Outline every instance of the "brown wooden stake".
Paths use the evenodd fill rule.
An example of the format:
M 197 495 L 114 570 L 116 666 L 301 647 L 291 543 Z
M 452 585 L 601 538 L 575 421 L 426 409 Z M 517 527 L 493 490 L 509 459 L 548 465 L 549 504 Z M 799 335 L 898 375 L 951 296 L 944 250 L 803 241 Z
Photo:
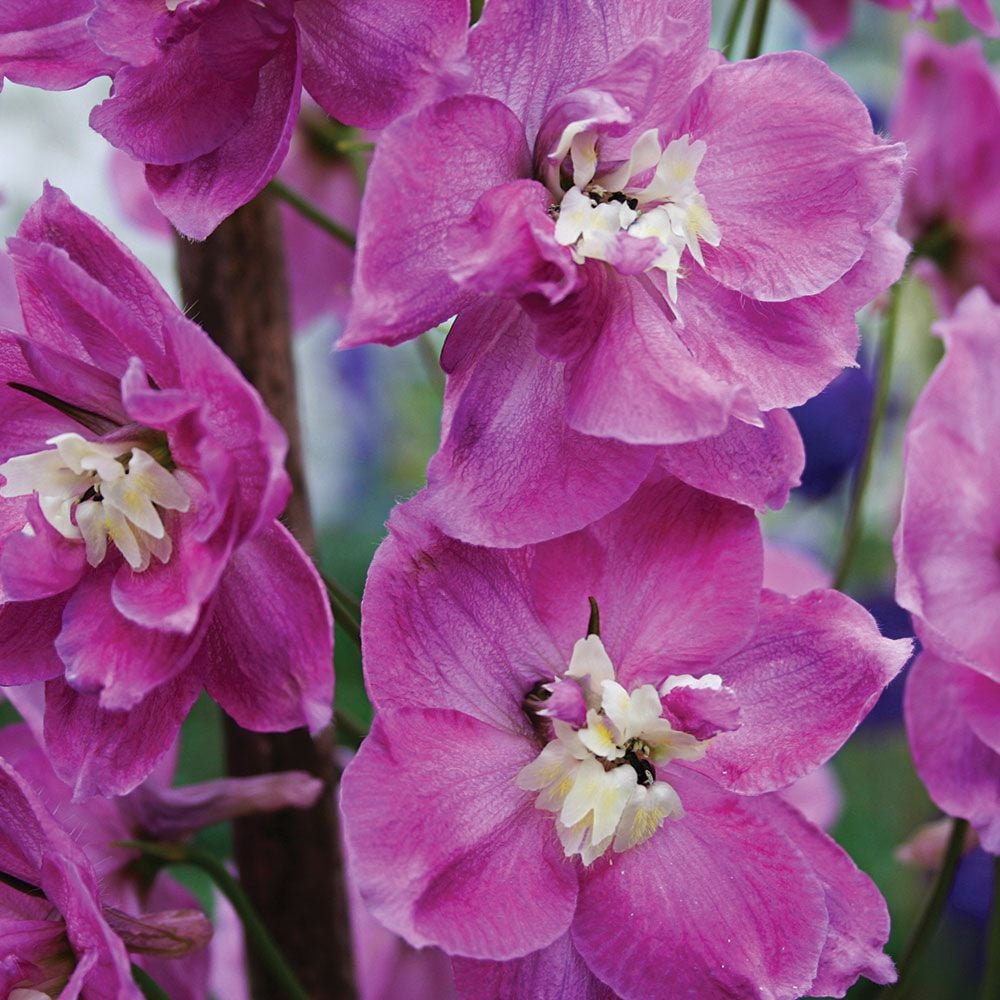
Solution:
M 352 1000 L 357 996 L 336 799 L 337 770 L 333 758 L 333 740 L 329 735 L 314 742 L 304 729 L 280 735 L 247 732 L 225 718 L 225 741 L 229 774 L 241 776 L 293 769 L 304 770 L 325 779 L 326 793 L 311 810 L 286 810 L 270 815 L 244 818 L 234 823 L 235 854 L 241 881 L 271 934 L 308 991 L 317 1000 Z M 178 261 L 183 297 L 189 315 L 223 348 L 262 395 L 264 402 L 284 427 L 289 439 L 288 469 L 294 488 L 284 519 L 306 550 L 312 550 L 314 540 L 303 473 L 282 243 L 276 208 L 266 193 L 232 215 L 202 244 L 178 238 Z M 277 996 L 255 969 L 256 997 Z

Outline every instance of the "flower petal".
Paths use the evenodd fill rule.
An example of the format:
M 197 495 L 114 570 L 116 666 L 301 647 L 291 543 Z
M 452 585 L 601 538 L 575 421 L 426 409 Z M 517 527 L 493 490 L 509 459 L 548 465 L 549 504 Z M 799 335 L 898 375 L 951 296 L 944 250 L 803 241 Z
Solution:
M 347 124 L 379 129 L 420 102 L 445 96 L 461 81 L 469 15 L 468 0 L 370 0 L 361 6 L 325 0 L 299 0 L 294 12 L 302 34 L 304 86 L 329 115 Z
M 794 600 L 765 590 L 757 631 L 742 650 L 717 668 L 724 680 L 737 693 L 741 715 L 740 729 L 719 735 L 699 767 L 724 786 L 745 794 L 778 790 L 826 761 L 840 748 L 911 654 L 912 641 L 883 639 L 873 618 L 859 605 L 836 591 L 816 590 Z
M 342 804 L 351 874 L 376 918 L 416 946 L 436 944 L 448 952 L 478 958 L 507 959 L 523 956 L 550 944 L 566 932 L 575 908 L 577 876 L 573 865 L 562 857 L 551 816 L 534 808 L 531 795 L 515 786 L 515 775 L 537 753 L 537 744 L 529 737 L 500 730 L 458 712 L 416 709 L 380 714 L 370 734 L 342 776 Z
M 541 356 L 535 349 L 533 325 L 517 305 L 496 300 L 465 309 L 450 333 L 446 353 L 457 350 L 458 341 L 479 338 L 489 331 L 490 341 L 471 344 L 460 366 L 449 374 L 445 405 L 443 444 L 428 466 L 427 512 L 443 530 L 470 543 L 497 546 L 521 545 L 575 530 L 614 509 L 636 489 L 648 472 L 655 454 L 652 449 L 581 434 L 566 425 L 564 367 Z
M 805 462 L 803 443 L 793 418 L 784 410 L 772 410 L 763 414 L 761 428 L 732 417 L 722 434 L 692 442 L 667 446 L 661 453 L 660 462 L 670 473 L 698 489 L 748 505 L 762 513 L 766 508 L 779 509 L 787 502 L 790 490 L 799 485 Z
M 904 704 L 906 726 L 917 771 L 936 804 L 948 814 L 968 819 L 979 835 L 984 848 L 993 853 L 1000 853 L 1000 755 L 976 735 L 962 709 L 959 692 L 962 676 L 969 668 L 949 662 L 925 650 L 915 661 L 908 676 Z
M 181 233 L 193 239 L 205 239 L 226 217 L 256 196 L 275 175 L 285 157 L 298 115 L 300 100 L 300 64 L 296 32 L 289 31 L 280 49 L 260 72 L 255 102 L 243 126 L 224 142 L 201 155 L 173 165 L 147 165 L 146 179 L 158 208 Z
M 209 629 L 199 657 L 207 692 L 243 727 L 256 731 L 285 731 L 305 724 L 314 734 L 330 722 L 333 697 L 333 632 L 329 604 L 324 585 L 312 563 L 288 530 L 277 522 L 235 551 L 216 592 Z
M 777 301 L 814 294 L 830 286 L 861 258 L 873 228 L 898 194 L 905 150 L 901 144 L 890 145 L 874 134 L 869 114 L 852 89 L 820 61 L 802 52 L 786 52 L 719 66 L 692 96 L 690 107 L 675 131 L 705 141 L 708 148 L 698 172 L 698 186 L 723 236 L 719 248 L 704 248 L 707 270 L 724 285 L 757 299 Z
M 670 820 L 648 841 L 608 860 L 598 860 L 581 878 L 579 902 L 571 933 L 573 942 L 589 967 L 620 995 L 648 1000 L 668 1000 L 681 996 L 759 996 L 787 1000 L 804 995 L 814 980 L 828 925 L 824 888 L 808 862 L 783 833 L 747 801 L 690 780 L 678 787 L 686 812 L 682 819 Z
M 94 795 L 113 796 L 126 794 L 144 780 L 175 743 L 182 723 L 201 690 L 201 682 L 195 670 L 186 670 L 153 691 L 128 713 L 100 709 L 97 696 L 75 692 L 62 678 L 46 682 L 45 744 L 53 767 L 63 780 L 73 787 L 75 800 Z
M 459 289 L 451 276 L 453 228 L 469 219 L 480 197 L 493 187 L 531 175 L 531 162 L 520 121 L 501 103 L 474 95 L 444 100 L 396 122 L 381 135 L 369 172 L 359 233 L 352 308 L 341 347 L 373 342 L 393 344 L 412 338 L 449 318 L 474 301 L 474 294 Z

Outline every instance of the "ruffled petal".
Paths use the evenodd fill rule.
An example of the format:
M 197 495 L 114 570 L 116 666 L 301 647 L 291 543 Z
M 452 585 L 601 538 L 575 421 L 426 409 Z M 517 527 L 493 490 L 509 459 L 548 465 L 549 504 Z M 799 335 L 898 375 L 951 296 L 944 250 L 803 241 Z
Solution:
M 300 56 L 296 31 L 289 31 L 281 47 L 260 72 L 255 100 L 243 125 L 226 140 L 203 154 L 172 165 L 147 165 L 146 179 L 158 208 L 181 233 L 193 239 L 203 240 L 227 217 L 258 194 L 277 172 L 286 155 L 300 107 Z
M 215 595 L 211 622 L 200 659 L 207 691 L 242 727 L 257 731 L 283 731 L 304 725 L 316 733 L 330 722 L 333 697 L 333 642 L 332 621 L 325 589 L 316 569 L 286 528 L 276 522 L 235 551 Z
M 779 301 L 818 293 L 832 284 L 863 256 L 872 230 L 897 195 L 901 182 L 905 150 L 902 144 L 890 145 L 874 134 L 869 114 L 852 89 L 816 58 L 800 52 L 786 52 L 719 66 L 696 91 L 676 131 L 705 141 L 708 149 L 698 171 L 698 186 L 723 236 L 719 248 L 704 248 L 707 271 L 726 286 L 760 300 Z
M 742 721 L 739 730 L 718 735 L 699 767 L 724 786 L 745 794 L 778 790 L 827 760 L 840 748 L 910 656 L 912 641 L 883 639 L 873 618 L 859 605 L 838 592 L 818 590 L 794 600 L 768 591 L 763 594 L 758 630 L 742 650 L 717 668 L 726 683 L 737 692 Z
M 530 796 L 515 785 L 515 774 L 537 754 L 537 744 L 529 737 L 500 730 L 458 712 L 416 709 L 382 714 L 342 778 L 342 804 L 351 875 L 376 918 L 416 946 L 435 944 L 452 954 L 495 959 L 516 958 L 545 947 L 566 933 L 576 905 L 577 879 L 575 867 L 563 857 L 551 817 L 535 809 Z
M 469 16 L 469 0 L 370 0 L 362 6 L 327 0 L 299 0 L 294 12 L 302 34 L 304 86 L 327 113 L 341 122 L 367 128 L 380 128 L 421 102 L 444 97 L 464 80 L 464 57 Z
M 501 103 L 475 95 L 445 100 L 396 122 L 381 135 L 368 175 L 359 234 L 352 307 L 341 347 L 371 342 L 394 344 L 418 335 L 449 318 L 476 300 L 473 293 L 458 287 L 450 274 L 457 261 L 452 243 L 454 228 L 470 218 L 480 197 L 494 187 L 531 175 L 531 161 L 520 121 Z
M 523 545 L 578 529 L 621 505 L 641 483 L 653 462 L 655 449 L 580 434 L 566 423 L 566 388 L 562 365 L 542 357 L 535 348 L 533 323 L 516 304 L 494 300 L 464 310 L 450 333 L 444 359 L 461 350 L 458 341 L 471 342 L 460 364 L 449 374 L 445 402 L 443 444 L 429 464 L 425 511 L 445 532 L 474 544 L 497 546 Z

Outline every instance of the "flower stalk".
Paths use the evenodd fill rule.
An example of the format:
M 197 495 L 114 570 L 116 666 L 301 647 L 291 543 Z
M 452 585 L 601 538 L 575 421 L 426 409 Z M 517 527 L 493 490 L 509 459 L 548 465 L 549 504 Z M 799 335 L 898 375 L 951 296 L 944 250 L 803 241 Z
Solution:
M 356 236 L 325 213 L 314 204 L 276 178 L 268 184 L 268 190 L 277 197 L 284 201 L 305 218 L 322 229 L 353 251 L 356 245 Z
M 862 514 L 866 492 L 870 481 L 875 452 L 888 405 L 900 307 L 902 281 L 898 281 L 891 289 L 889 306 L 886 315 L 882 343 L 877 364 L 876 387 L 864 449 L 853 481 L 849 505 L 842 536 L 842 545 L 835 569 L 833 587 L 842 590 L 849 575 L 861 535 Z
M 233 777 L 300 769 L 323 779 L 326 789 L 312 808 L 242 818 L 234 823 L 234 849 L 241 882 L 266 927 L 313 1000 L 352 1000 L 356 995 L 345 880 L 336 803 L 337 774 L 331 737 L 313 740 L 303 728 L 284 733 L 251 733 L 226 720 L 224 729 L 228 770 Z M 314 544 L 302 464 L 283 257 L 276 203 L 266 194 L 233 214 L 203 243 L 178 242 L 178 259 L 184 300 L 205 329 L 257 387 L 270 410 L 284 427 L 289 443 L 287 467 L 294 489 L 284 516 L 287 524 L 307 551 Z
M 879 996 L 882 1000 L 900 1000 L 907 995 L 916 978 L 916 973 L 944 912 L 948 894 L 958 869 L 969 825 L 967 820 L 954 818 L 944 858 L 938 875 L 899 967 L 899 978 L 895 984 L 882 990 Z

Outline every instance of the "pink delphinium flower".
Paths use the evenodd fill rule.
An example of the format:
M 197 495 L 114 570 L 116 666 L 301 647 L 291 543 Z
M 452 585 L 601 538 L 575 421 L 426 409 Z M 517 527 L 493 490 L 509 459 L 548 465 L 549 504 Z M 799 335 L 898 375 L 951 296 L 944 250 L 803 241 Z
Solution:
M 194 910 L 173 910 L 132 917 L 107 904 L 90 860 L 62 823 L 57 822 L 32 785 L 9 762 L 0 757 L 0 951 L 0 992 L 22 989 L 73 1000 L 77 997 L 138 998 L 142 995 L 132 979 L 128 952 L 181 957 L 193 949 L 203 948 L 212 933 L 205 916 Z
M 854 312 L 899 275 L 906 249 L 889 231 L 904 152 L 874 135 L 868 113 L 847 85 L 811 56 L 793 51 L 728 65 L 707 49 L 711 5 L 705 0 L 605 0 L 544 10 L 522 0 L 492 0 L 470 35 L 471 94 L 435 103 L 392 124 L 379 138 L 363 202 L 352 312 L 342 344 L 398 343 L 458 314 L 442 359 L 450 378 L 442 448 L 429 466 L 428 512 L 449 533 L 477 544 L 518 545 L 578 528 L 623 502 L 658 460 L 693 485 L 761 507 L 783 503 L 802 466 L 801 442 L 784 408 L 806 401 L 853 361 L 858 343 Z
M 906 723 L 917 769 L 935 802 L 948 813 L 970 819 L 987 851 L 1000 852 L 1000 529 L 1000 466 L 995 445 L 1000 428 L 1000 308 L 980 289 L 967 294 L 952 317 L 935 327 L 945 341 L 946 355 L 928 383 L 910 418 L 905 447 L 905 489 L 895 545 L 898 565 L 897 601 L 912 613 L 924 649 L 910 671 L 905 698 Z
M 880 6 L 896 12 L 910 12 L 913 18 L 919 18 L 930 21 L 936 20 L 939 13 L 957 6 L 972 25 L 989 36 L 1000 36 L 1000 24 L 990 5 L 990 0 L 873 0 Z M 851 29 L 851 13 L 855 0 L 791 0 L 792 4 L 799 9 L 809 22 L 814 43 L 821 47 L 836 45 L 846 39 Z
M 91 114 L 91 125 L 113 144 L 147 165 L 146 178 L 161 210 L 182 233 L 197 239 L 205 238 L 231 212 L 251 199 L 274 176 L 286 153 L 298 113 L 302 86 L 334 117 L 349 124 L 377 128 L 420 101 L 447 93 L 461 80 L 469 12 L 467 0 L 187 0 L 180 2 L 128 0 L 69 0 L 45 17 L 32 12 L 39 5 L 17 2 L 10 14 L 0 15 L 0 76 L 54 88 L 74 86 L 104 72 L 113 76 L 112 95 Z M 38 21 L 58 21 L 59 45 L 43 33 L 21 32 Z M 91 62 L 75 63 L 78 46 Z
M 252 730 L 320 729 L 330 718 L 332 689 L 332 627 L 324 588 L 312 564 L 277 518 L 288 496 L 284 434 L 228 358 L 174 305 L 148 272 L 97 222 L 74 207 L 61 192 L 48 187 L 9 242 L 27 334 L 0 333 L 0 459 L 0 682 L 7 686 L 46 680 L 45 740 L 55 768 L 81 795 L 125 793 L 141 781 L 175 740 L 178 728 L 203 686 L 238 723 Z
M 899 228 L 913 243 L 920 275 L 929 280 L 944 311 L 950 311 L 965 292 L 980 284 L 996 299 L 1000 299 L 1000 84 L 985 58 L 979 40 L 970 40 L 952 47 L 916 31 L 905 39 L 901 87 L 891 125 L 893 134 L 908 143 L 910 158 Z
M 176 910 L 197 908 L 198 902 L 188 890 L 160 871 L 150 881 L 149 872 L 135 863 L 141 855 L 114 844 L 133 839 L 167 841 L 182 839 L 204 827 L 240 816 L 288 808 L 310 807 L 322 789 L 321 781 L 301 772 L 278 773 L 248 778 L 223 779 L 177 788 L 170 787 L 175 761 L 168 756 L 145 782 L 128 795 L 111 800 L 93 797 L 77 804 L 71 800 L 71 789 L 56 776 L 38 740 L 27 725 L 13 725 L 0 729 L 0 753 L 28 782 L 50 812 L 59 816 L 62 825 L 73 829 L 75 843 L 84 850 L 99 876 L 103 902 L 136 917 L 149 910 Z M 201 949 L 181 959 L 146 957 L 137 959 L 173 1000 L 202 1000 L 207 994 L 210 951 Z M 24 708 L 24 697 L 17 697 L 17 706 Z
M 752 512 L 666 477 L 648 482 L 620 509 L 581 532 L 513 551 L 472 547 L 442 535 L 422 518 L 421 497 L 396 511 L 370 574 L 364 602 L 366 681 L 377 715 L 372 732 L 344 774 L 342 798 L 351 873 L 378 920 L 416 945 L 435 944 L 453 955 L 460 995 L 485 996 L 672 998 L 682 995 L 840 996 L 861 973 L 884 983 L 894 976 L 883 950 L 888 916 L 878 891 L 839 847 L 774 794 L 831 757 L 905 661 L 911 644 L 882 639 L 870 615 L 840 593 L 819 590 L 797 600 L 761 590 L 761 543 Z M 583 720 L 549 705 L 548 691 L 576 685 L 586 706 Z M 597 601 L 600 634 L 585 637 L 591 596 Z

